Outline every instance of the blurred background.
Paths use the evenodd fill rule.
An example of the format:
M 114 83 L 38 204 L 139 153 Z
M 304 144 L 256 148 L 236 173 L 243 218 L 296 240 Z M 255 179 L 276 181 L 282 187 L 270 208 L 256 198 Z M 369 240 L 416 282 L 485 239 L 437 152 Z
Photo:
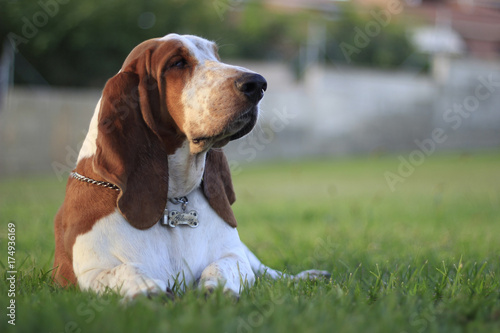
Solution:
M 270 85 L 262 104 L 262 114 L 258 127 L 251 135 L 229 145 L 227 149 L 233 171 L 238 172 L 245 163 L 274 158 L 291 159 L 319 156 L 406 154 L 417 151 L 427 156 L 439 151 L 499 150 L 500 146 L 500 0 L 336 0 L 148 0 L 144 1 L 0 0 L 0 177 L 30 174 L 54 174 L 62 181 L 72 169 L 105 81 L 116 73 L 130 50 L 141 41 L 173 32 L 198 35 L 218 42 L 222 60 L 247 67 L 265 76 Z

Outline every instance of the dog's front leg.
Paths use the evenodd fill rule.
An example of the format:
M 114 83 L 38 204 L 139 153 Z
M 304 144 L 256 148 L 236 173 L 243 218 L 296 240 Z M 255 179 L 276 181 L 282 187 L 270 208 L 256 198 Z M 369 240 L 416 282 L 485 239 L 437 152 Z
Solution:
M 109 269 L 99 270 L 90 270 L 78 276 L 78 282 L 81 289 L 85 290 L 89 289 L 101 293 L 107 290 L 112 290 L 117 292 L 123 296 L 127 301 L 140 295 L 151 296 L 171 293 L 164 281 L 148 277 L 138 264 L 124 263 Z
M 204 269 L 201 275 L 199 285 L 200 288 L 208 292 L 212 292 L 219 286 L 223 286 L 224 292 L 238 297 L 243 286 L 252 286 L 255 280 L 255 276 L 248 261 L 245 257 L 234 254 L 230 254 L 212 263 Z

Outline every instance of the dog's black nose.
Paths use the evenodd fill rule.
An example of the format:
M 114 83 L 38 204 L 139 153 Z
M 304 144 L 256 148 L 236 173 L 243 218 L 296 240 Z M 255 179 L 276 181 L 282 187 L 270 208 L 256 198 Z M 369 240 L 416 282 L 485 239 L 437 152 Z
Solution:
M 235 80 L 235 87 L 247 97 L 251 102 L 255 103 L 259 102 L 262 98 L 267 88 L 267 82 L 264 77 L 258 74 L 251 73 L 253 74 L 248 73 Z

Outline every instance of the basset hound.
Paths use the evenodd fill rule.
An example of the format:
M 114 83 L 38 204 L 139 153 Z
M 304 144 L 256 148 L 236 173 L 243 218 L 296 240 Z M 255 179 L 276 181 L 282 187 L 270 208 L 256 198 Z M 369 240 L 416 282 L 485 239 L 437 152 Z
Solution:
M 240 240 L 231 206 L 235 199 L 228 163 L 221 147 L 249 133 L 257 122 L 259 103 L 268 85 L 264 77 L 247 69 L 221 63 L 215 43 L 195 36 L 170 34 L 162 38 L 148 40 L 135 47 L 125 60 L 120 71 L 106 83 L 92 118 L 74 170 L 68 179 L 65 199 L 55 218 L 55 247 L 54 278 L 61 285 L 76 284 L 83 290 L 104 291 L 113 289 L 128 299 L 137 296 L 169 293 L 175 284 L 183 287 L 196 285 L 207 292 L 221 285 L 227 292 L 238 295 L 242 287 L 252 285 L 256 274 L 266 274 L 274 279 L 284 275 L 263 265 Z M 310 269 L 290 278 L 314 278 L 329 273 Z

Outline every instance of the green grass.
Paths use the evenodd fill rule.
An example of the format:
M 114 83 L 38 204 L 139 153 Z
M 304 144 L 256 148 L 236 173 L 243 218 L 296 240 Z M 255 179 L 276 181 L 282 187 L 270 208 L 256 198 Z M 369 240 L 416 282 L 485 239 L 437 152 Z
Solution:
M 269 266 L 292 273 L 311 268 L 325 269 L 333 273 L 331 280 L 315 282 L 274 281 L 259 279 L 255 286 L 244 291 L 238 302 L 226 297 L 219 291 L 207 298 L 191 289 L 173 301 L 140 299 L 125 308 L 116 295 L 97 296 L 77 289 L 61 290 L 51 284 L 49 271 L 54 256 L 52 220 L 63 198 L 65 185 L 54 177 L 0 180 L 1 255 L 0 265 L 7 266 L 6 234 L 8 221 L 16 224 L 16 263 L 18 271 L 16 293 L 16 327 L 8 326 L 5 314 L 8 286 L 4 277 L 0 283 L 1 306 L 0 331 L 8 332 L 316 332 L 500 332 L 500 153 L 483 153 L 468 155 L 437 155 L 429 158 L 391 192 L 384 177 L 385 171 L 396 172 L 400 161 L 394 156 L 263 164 L 243 167 L 243 171 L 233 178 L 238 199 L 234 207 L 242 240 Z

